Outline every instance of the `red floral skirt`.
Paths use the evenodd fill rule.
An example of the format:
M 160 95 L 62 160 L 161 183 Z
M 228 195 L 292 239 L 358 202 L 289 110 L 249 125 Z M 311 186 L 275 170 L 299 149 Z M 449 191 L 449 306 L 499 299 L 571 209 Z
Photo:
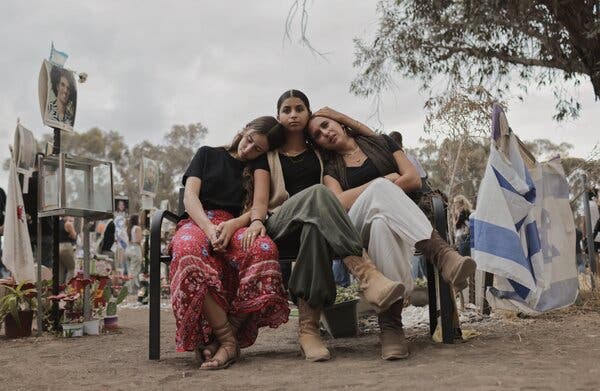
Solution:
M 203 312 L 203 305 L 206 294 L 210 291 L 218 305 L 229 315 L 248 315 L 236 335 L 240 347 L 248 347 L 254 343 L 258 334 L 258 328 L 265 326 L 275 328 L 288 321 L 289 311 L 287 297 L 283 285 L 276 244 L 267 236 L 258 237 L 247 251 L 242 250 L 241 239 L 246 228 L 239 229 L 234 234 L 225 253 L 213 252 L 207 236 L 192 219 L 186 219 L 179 223 L 171 244 L 172 260 L 170 267 L 171 300 L 176 322 L 176 351 L 192 351 L 200 344 L 208 344 L 211 340 L 212 330 Z M 233 217 L 230 213 L 221 210 L 207 211 L 208 218 L 216 225 Z

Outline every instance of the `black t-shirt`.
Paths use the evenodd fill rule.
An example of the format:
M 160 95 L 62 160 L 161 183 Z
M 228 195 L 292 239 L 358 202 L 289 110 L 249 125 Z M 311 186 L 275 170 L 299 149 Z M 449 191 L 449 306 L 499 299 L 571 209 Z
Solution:
M 6 204 L 6 195 L 3 189 L 1 187 L 0 189 L 0 226 L 4 225 L 4 220 Z
M 289 157 L 279 153 L 279 157 L 281 164 L 286 190 L 291 196 L 313 185 L 320 183 L 321 179 L 321 166 L 315 150 L 308 149 L 295 157 Z M 270 172 L 266 154 L 260 157 L 251 163 L 252 169 L 262 169 Z
M 223 147 L 215 147 L 203 146 L 196 153 L 185 173 L 182 182 L 184 186 L 188 177 L 198 177 L 202 182 L 199 197 L 205 211 L 218 209 L 228 211 L 235 216 L 239 215 L 241 211 L 245 195 L 245 191 L 242 184 L 242 173 L 245 165 L 240 161 L 234 158 Z
M 105 228 L 105 230 L 103 234 L 101 246 L 101 252 L 107 252 L 111 251 L 111 249 L 115 241 L 115 225 L 113 220 L 111 219 L 107 224 Z M 60 236 L 60 231 L 59 234 Z
M 370 181 L 391 173 L 389 172 L 381 173 L 377 168 L 371 159 L 368 156 L 361 166 L 355 167 L 346 167 L 346 178 L 348 186 L 342 190 L 346 190 L 360 186 Z M 392 154 L 400 149 L 397 143 L 390 137 L 384 134 L 382 135 L 386 142 L 389 150 Z M 339 181 L 339 179 L 331 169 L 327 169 L 325 174 L 333 177 Z

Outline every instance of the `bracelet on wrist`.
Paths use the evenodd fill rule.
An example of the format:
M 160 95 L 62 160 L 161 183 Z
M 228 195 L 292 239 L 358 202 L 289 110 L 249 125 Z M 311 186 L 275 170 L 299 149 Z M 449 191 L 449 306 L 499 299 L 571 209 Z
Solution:
M 250 221 L 250 225 L 251 224 L 256 221 L 259 221 L 264 224 L 263 219 L 257 218 L 253 219 Z

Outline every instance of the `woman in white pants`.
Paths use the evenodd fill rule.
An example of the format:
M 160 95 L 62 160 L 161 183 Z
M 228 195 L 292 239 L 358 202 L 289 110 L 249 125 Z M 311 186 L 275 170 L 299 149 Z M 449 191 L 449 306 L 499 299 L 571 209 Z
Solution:
M 351 220 L 359 231 L 378 270 L 389 279 L 401 282 L 409 295 L 414 285 L 411 273 L 411 258 L 415 247 L 437 266 L 446 281 L 460 288 L 466 284 L 466 279 L 476 268 L 475 262 L 470 258 L 462 256 L 449 246 L 433 228 L 426 216 L 416 204 L 420 195 L 421 179 L 416 169 L 395 142 L 387 136 L 373 133 L 369 136 L 360 135 L 350 127 L 354 121 L 348 117 L 329 109 L 323 109 L 313 115 L 308 125 L 308 131 L 311 138 L 319 148 L 330 152 L 329 161 L 325 170 L 324 184 L 334 192 L 349 214 Z M 402 329 L 401 314 L 403 303 L 401 299 L 385 311 L 378 316 L 381 330 L 382 358 L 388 360 L 408 357 L 408 346 Z

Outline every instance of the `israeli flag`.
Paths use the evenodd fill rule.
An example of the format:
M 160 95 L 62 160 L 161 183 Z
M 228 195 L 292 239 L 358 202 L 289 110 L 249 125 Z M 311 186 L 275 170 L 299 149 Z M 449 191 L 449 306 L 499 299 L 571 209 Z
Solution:
M 65 63 L 68 58 L 68 54 L 64 52 L 59 51 L 55 49 L 53 42 L 51 44 L 51 51 L 49 59 L 49 61 L 58 66 L 62 67 Z
M 574 221 L 569 205 L 569 189 L 560 162 L 537 163 L 529 170 L 521 156 L 519 143 L 514 133 L 509 132 L 506 153 L 499 151 L 493 143 L 484 177 L 480 186 L 476 211 L 471 218 L 471 236 L 472 256 L 477 261 L 478 269 L 495 274 L 495 285 L 486 294 L 491 306 L 536 313 L 572 304 L 577 294 L 578 288 L 575 254 Z M 496 108 L 496 115 L 505 115 Z M 503 125 L 508 126 L 504 117 Z M 499 136 L 496 128 L 494 135 Z
M 532 212 L 536 197 L 536 188 L 518 151 L 518 145 L 513 135 L 510 142 L 510 160 L 505 159 L 496 148 L 492 147 L 485 174 L 479 190 L 477 207 L 472 222 L 472 253 L 480 269 L 508 279 L 514 291 L 505 295 L 526 301 L 534 288 L 540 275 L 536 275 L 535 265 L 541 258 L 539 235 Z

